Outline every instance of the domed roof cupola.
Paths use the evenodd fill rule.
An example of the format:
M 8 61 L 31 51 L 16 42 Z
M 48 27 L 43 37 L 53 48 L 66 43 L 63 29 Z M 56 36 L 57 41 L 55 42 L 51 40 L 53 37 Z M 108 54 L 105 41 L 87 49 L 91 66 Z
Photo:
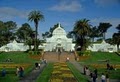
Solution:
M 57 28 L 53 31 L 53 35 L 59 35 L 57 36 L 61 35 L 65 35 L 66 37 L 66 33 L 64 29 L 62 27 L 61 29 L 60 23 L 59 23 Z

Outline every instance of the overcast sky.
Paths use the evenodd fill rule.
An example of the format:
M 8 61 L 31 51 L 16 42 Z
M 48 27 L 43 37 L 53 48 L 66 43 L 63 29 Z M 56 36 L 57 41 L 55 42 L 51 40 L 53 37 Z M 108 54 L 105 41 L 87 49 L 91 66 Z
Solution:
M 30 22 L 27 20 L 28 16 L 27 16 L 30 11 L 35 10 L 40 10 L 43 14 L 45 18 L 45 21 L 39 23 L 39 33 L 43 33 L 49 30 L 49 28 L 58 23 L 59 21 L 61 24 L 67 32 L 71 31 L 73 29 L 74 25 L 74 24 L 77 20 L 85 18 L 89 20 L 90 20 L 90 24 L 91 24 L 94 26 L 98 26 L 100 22 L 110 22 L 113 26 L 108 30 L 107 35 L 108 38 L 111 37 L 114 32 L 117 32 L 115 28 L 119 23 L 120 25 L 120 0 L 0 0 L 0 20 L 5 21 L 3 22 L 11 20 L 16 22 L 19 28 L 23 23 L 28 23 L 34 28 L 33 22 Z

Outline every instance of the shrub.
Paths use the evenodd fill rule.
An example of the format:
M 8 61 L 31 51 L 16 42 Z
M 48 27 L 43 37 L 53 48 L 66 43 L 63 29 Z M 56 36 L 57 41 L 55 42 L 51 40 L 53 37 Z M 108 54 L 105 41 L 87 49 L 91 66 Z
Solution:
M 77 51 L 78 56 L 89 56 L 91 52 L 90 50 L 85 50 L 87 51 Z

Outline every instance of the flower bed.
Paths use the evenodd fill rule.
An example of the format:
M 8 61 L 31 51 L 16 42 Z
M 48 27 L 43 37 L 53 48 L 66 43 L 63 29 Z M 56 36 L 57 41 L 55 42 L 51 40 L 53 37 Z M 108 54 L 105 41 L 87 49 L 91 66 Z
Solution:
M 26 68 L 30 66 L 32 64 L 0 64 L 0 68 L 4 68 L 3 67 L 8 68 L 12 68 L 21 67 L 19 66 Z
M 55 63 L 53 68 L 53 72 L 52 73 L 49 81 L 52 82 L 77 82 L 77 81 L 71 71 L 68 67 L 66 63 Z
M 39 60 L 41 59 L 41 55 L 30 55 L 29 57 L 32 59 Z
M 97 68 L 105 68 L 108 67 L 104 64 L 91 64 L 90 66 Z M 120 65 L 111 65 L 115 68 L 120 69 Z

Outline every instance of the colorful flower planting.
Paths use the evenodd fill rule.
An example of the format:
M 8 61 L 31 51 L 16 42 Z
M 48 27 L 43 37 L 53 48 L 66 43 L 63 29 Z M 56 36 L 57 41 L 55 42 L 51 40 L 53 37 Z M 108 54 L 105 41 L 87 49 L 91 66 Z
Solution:
M 97 68 L 105 68 L 108 67 L 104 64 L 91 64 L 90 66 Z M 120 69 L 120 65 L 111 65 L 115 68 Z
M 50 78 L 50 82 L 77 82 L 76 78 L 74 76 L 71 71 L 68 67 L 66 63 L 55 63 L 53 69 L 53 71 Z
M 0 68 L 4 68 L 3 67 L 8 68 L 12 68 L 21 67 L 19 66 L 26 68 L 30 66 L 32 64 L 0 64 Z
M 29 57 L 32 59 L 39 60 L 42 58 L 41 55 L 30 55 Z

